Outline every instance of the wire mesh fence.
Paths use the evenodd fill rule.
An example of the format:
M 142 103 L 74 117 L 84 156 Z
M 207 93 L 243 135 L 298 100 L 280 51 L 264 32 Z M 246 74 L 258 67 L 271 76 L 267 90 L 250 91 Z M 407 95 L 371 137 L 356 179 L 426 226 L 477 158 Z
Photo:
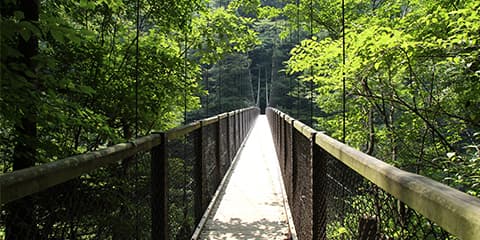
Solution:
M 383 190 L 371 182 L 365 179 L 329 154 L 325 152 L 321 155 L 326 163 L 326 182 L 324 183 L 326 187 L 327 219 L 326 234 L 329 239 L 353 238 L 362 239 L 450 239 L 457 239 L 440 227 Z
M 96 153 L 90 153 L 31 168 L 24 173 L 14 172 L 0 176 L 0 183 L 2 207 L 0 215 L 0 238 L 9 239 L 189 239 L 228 168 L 240 145 L 259 112 L 257 108 L 250 108 L 224 114 L 161 134 L 161 142 L 156 135 L 134 143 L 111 147 Z M 239 141 L 232 148 L 232 140 Z M 245 127 L 242 131 L 239 126 Z
M 401 181 L 399 176 L 408 174 L 398 169 L 391 172 L 396 176 L 387 176 L 393 181 L 380 187 L 376 184 L 382 181 L 380 176 L 361 175 L 343 162 L 348 154 L 353 164 L 357 164 L 358 169 L 372 167 L 374 173 L 379 175 L 384 174 L 381 170 L 385 165 L 378 165 L 379 171 L 375 173 L 375 165 L 365 166 L 358 162 L 367 155 L 355 155 L 347 152 L 346 146 L 329 138 L 322 138 L 323 148 L 319 143 L 318 133 L 307 126 L 274 109 L 268 109 L 267 113 L 270 123 L 287 194 L 297 234 L 299 239 L 458 239 L 435 222 L 440 222 L 449 228 L 451 223 L 459 228 L 452 228 L 457 236 L 463 234 L 463 239 L 476 239 L 479 234 L 474 232 L 478 225 L 478 216 L 469 217 L 451 214 L 452 216 L 438 214 L 434 212 L 447 212 L 446 208 L 458 209 L 467 209 L 478 212 L 480 204 L 479 200 L 445 186 L 438 183 L 430 184 L 431 180 L 426 181 L 424 177 L 412 174 L 408 181 Z M 454 202 L 447 207 L 447 202 L 446 198 L 427 196 L 439 205 L 418 203 L 426 200 L 407 192 L 401 197 L 429 214 L 434 217 L 428 218 L 390 193 L 383 189 L 397 193 L 399 189 L 412 184 L 412 182 L 418 182 L 415 188 L 426 190 L 433 186 L 435 192 L 448 191 L 456 196 Z M 459 225 L 459 221 L 465 221 L 464 225 Z M 374 183 L 368 179 L 376 179 Z
M 187 239 L 195 225 L 195 216 L 194 195 L 196 190 L 195 186 L 202 183 L 196 182 L 194 176 L 196 156 L 195 141 L 198 134 L 198 131 L 193 131 L 178 139 L 169 140 L 167 144 L 168 168 L 168 210 L 169 236 L 174 236 L 173 239 Z
M 312 185 L 311 181 L 312 175 L 312 165 L 311 160 L 312 158 L 310 141 L 295 129 L 292 129 L 292 172 L 292 200 L 290 204 L 294 221 L 299 239 L 311 239 L 312 237 L 309 229 L 312 229 L 312 211 L 304 211 L 304 209 L 312 209 Z
M 150 171 L 149 162 L 150 154 L 146 152 L 140 152 L 134 156 L 123 160 L 115 164 L 100 168 L 76 178 L 50 188 L 46 190 L 7 204 L 2 207 L 1 225 L 5 234 L 5 239 L 106 239 L 110 238 L 125 239 L 144 239 L 150 235 Z

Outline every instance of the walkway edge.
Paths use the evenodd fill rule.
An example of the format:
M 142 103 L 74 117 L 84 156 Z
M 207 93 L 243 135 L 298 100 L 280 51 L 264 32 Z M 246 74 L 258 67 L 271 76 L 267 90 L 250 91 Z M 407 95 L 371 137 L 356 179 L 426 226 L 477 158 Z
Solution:
M 230 177 L 234 168 L 237 163 L 239 158 L 239 154 L 243 149 L 245 146 L 246 141 L 250 135 L 253 128 L 253 124 L 252 126 L 243 140 L 241 145 L 236 153 L 232 162 L 232 163 L 227 171 L 215 193 L 206 210 L 202 217 L 191 238 L 192 240 L 196 240 L 200 238 L 199 237 L 214 207 L 221 192 L 225 189 L 227 181 Z M 257 121 L 258 117 L 259 116 L 257 116 L 254 121 Z
M 279 175 L 279 179 L 281 191 L 282 196 L 284 204 L 284 208 L 287 216 L 288 224 L 289 228 L 290 236 L 289 240 L 298 240 L 298 236 L 297 236 L 295 227 L 292 214 L 290 209 L 285 187 L 283 179 L 283 175 L 280 168 L 279 164 L 277 164 L 277 170 L 280 174 Z

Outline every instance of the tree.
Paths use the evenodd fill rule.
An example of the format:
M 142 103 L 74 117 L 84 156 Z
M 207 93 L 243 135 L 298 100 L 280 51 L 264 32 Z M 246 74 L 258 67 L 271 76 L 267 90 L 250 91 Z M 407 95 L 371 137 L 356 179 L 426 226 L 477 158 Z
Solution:
M 478 38 L 478 4 L 471 0 L 458 5 L 447 2 L 388 2 L 378 1 L 371 5 L 366 1 L 346 1 L 348 21 L 346 38 L 347 62 L 344 68 L 341 61 L 342 43 L 335 32 L 325 27 L 329 34 L 307 39 L 293 50 L 288 66 L 290 72 L 303 74 L 305 82 L 311 79 L 307 74 L 313 67 L 315 74 L 313 79 L 318 86 L 317 104 L 329 116 L 318 120 L 319 126 L 338 138 L 341 134 L 341 83 L 344 72 L 347 80 L 348 126 L 347 142 L 393 164 L 405 169 L 441 180 L 474 195 L 478 195 L 477 179 L 471 164 L 478 159 L 478 153 L 465 146 L 478 145 L 475 133 L 479 131 L 478 120 L 472 105 L 478 106 L 478 101 L 473 99 L 480 89 L 478 83 L 478 49 L 476 45 Z M 446 173 L 445 169 L 457 169 L 463 165 L 466 170 L 461 170 L 465 175 L 454 175 L 462 181 L 452 181 L 452 172 Z
M 2 18 L 16 18 L 17 22 L 9 22 L 22 27 L 26 33 L 6 33 L 4 37 L 11 45 L 11 47 L 5 46 L 8 54 L 2 55 L 2 71 L 2 77 L 5 81 L 4 86 L 1 90 L 3 94 L 6 91 L 15 91 L 18 95 L 13 99 L 7 99 L 7 101 L 15 101 L 14 107 L 8 106 L 9 113 L 18 112 L 12 116 L 8 116 L 13 123 L 15 145 L 13 150 L 12 159 L 13 170 L 18 170 L 32 166 L 36 163 L 38 142 L 37 135 L 37 105 L 36 101 L 42 84 L 37 76 L 37 67 L 38 43 L 38 37 L 23 28 L 36 28 L 39 18 L 40 2 L 35 0 L 21 0 L 23 1 L 13 2 L 7 1 L 2 4 Z M 33 215 L 33 209 L 30 198 L 26 198 L 22 200 L 8 205 L 7 208 L 9 210 L 6 227 L 7 239 L 12 239 L 12 233 L 18 233 L 20 239 L 35 238 L 36 236 L 26 229 L 30 226 L 35 226 L 35 221 Z M 11 73 L 11 77 L 5 79 L 7 73 Z M 2 94 L 1 99 L 10 97 Z

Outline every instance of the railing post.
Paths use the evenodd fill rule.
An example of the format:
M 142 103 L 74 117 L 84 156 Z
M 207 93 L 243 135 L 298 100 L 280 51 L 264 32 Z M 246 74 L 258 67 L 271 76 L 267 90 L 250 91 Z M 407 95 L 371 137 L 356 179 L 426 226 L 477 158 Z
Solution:
M 285 114 L 282 121 L 284 122 L 284 164 L 283 168 L 284 172 L 283 171 L 284 182 L 286 182 L 288 178 L 287 177 L 287 167 L 288 163 L 291 153 L 289 150 L 289 142 L 288 135 L 289 127 L 288 123 L 285 118 Z M 287 190 L 288 192 L 288 189 Z
M 230 115 L 228 112 L 226 115 L 226 134 L 227 142 L 226 146 L 227 150 L 228 166 L 227 168 L 229 168 L 232 161 L 230 149 Z
M 278 151 L 276 151 L 280 154 L 278 154 L 280 157 L 281 135 L 281 119 L 279 114 L 277 113 L 276 113 L 273 115 L 277 117 L 275 118 L 276 126 L 276 139 L 277 143 L 276 143 L 278 147 Z
M 250 130 L 250 111 L 249 109 L 246 113 L 245 118 L 245 131 L 247 135 L 249 128 Z
M 248 120 L 248 127 L 246 128 L 250 129 L 251 127 L 252 113 L 253 109 L 250 109 L 248 112 L 248 116 L 247 114 Z
M 327 221 L 326 217 L 327 213 L 327 180 L 326 173 L 327 175 L 326 153 L 315 143 L 316 139 L 316 133 L 313 133 L 311 139 L 312 173 L 312 197 L 313 221 L 312 225 L 313 229 L 313 239 L 326 239 L 326 225 Z
M 248 118 L 248 113 L 247 110 L 244 114 L 243 122 L 244 122 L 243 128 L 244 130 L 244 136 L 245 138 L 247 134 Z
M 153 240 L 167 240 L 168 238 L 168 171 L 167 146 L 168 140 L 165 133 L 160 133 L 161 137 L 161 144 L 151 149 L 151 198 L 152 196 L 151 205 L 151 211 L 152 223 L 151 236 Z
M 282 118 L 279 113 L 277 119 L 279 128 L 278 129 L 278 144 L 279 148 L 278 155 L 278 159 L 279 159 L 281 163 L 283 158 L 283 153 L 284 149 L 282 149 L 283 145 L 283 125 Z
M 215 189 L 218 187 L 221 181 L 221 146 L 220 148 L 221 142 L 221 128 L 220 123 L 221 119 L 220 116 L 218 116 L 216 126 L 217 124 L 217 130 L 215 138 L 216 145 L 216 149 L 215 172 L 216 176 Z
M 242 111 L 241 116 L 241 125 L 242 137 L 242 141 L 243 143 L 243 139 L 245 138 L 245 111 Z
M 241 111 L 238 111 L 238 116 L 237 114 L 238 122 L 237 130 L 239 134 L 238 135 L 237 150 L 238 150 L 240 146 L 242 141 L 241 142 L 242 137 L 241 126 Z
M 286 144 L 285 137 L 286 133 L 285 126 L 285 122 L 283 116 L 279 116 L 280 126 L 281 126 L 280 133 L 280 151 L 279 162 L 281 163 L 280 165 L 282 172 L 282 178 L 285 171 L 284 166 L 285 166 L 285 162 L 286 156 L 285 158 L 286 152 Z
M 235 148 L 236 152 L 238 151 L 240 144 L 241 141 L 240 140 L 241 137 L 239 129 L 240 124 L 239 117 L 239 111 L 236 111 L 235 120 L 235 127 L 236 139 L 236 143 Z
M 248 131 L 248 111 L 246 111 L 244 115 L 244 128 L 245 138 L 248 132 L 247 129 Z
M 297 190 L 297 158 L 296 154 L 297 150 L 295 146 L 295 140 L 296 142 L 295 134 L 296 130 L 294 125 L 296 120 L 292 120 L 290 128 L 291 128 L 291 150 L 292 148 L 291 155 L 292 162 L 291 169 L 291 174 L 292 180 L 291 178 L 292 186 L 292 204 L 294 204 L 293 202 L 295 198 Z
M 243 111 L 240 111 L 239 114 L 239 130 L 240 134 L 239 145 L 240 147 L 240 143 L 242 142 L 244 136 L 243 133 L 243 128 L 242 130 L 243 122 Z
M 235 150 L 234 157 L 237 149 L 237 134 L 238 136 L 237 129 L 237 113 L 235 110 L 233 113 L 233 140 L 234 152 Z
M 194 209 L 195 219 L 197 224 L 199 223 L 204 213 L 203 209 L 204 201 L 203 180 L 204 182 L 203 173 L 203 124 L 200 120 L 200 128 L 196 130 L 197 132 L 194 139 L 195 162 L 194 165 L 194 180 L 195 184 L 194 197 Z
M 276 113 L 274 114 L 275 118 L 275 133 L 276 137 L 275 137 L 276 142 L 276 146 L 279 146 L 280 144 L 280 136 L 281 138 L 280 131 L 280 117 L 278 113 Z

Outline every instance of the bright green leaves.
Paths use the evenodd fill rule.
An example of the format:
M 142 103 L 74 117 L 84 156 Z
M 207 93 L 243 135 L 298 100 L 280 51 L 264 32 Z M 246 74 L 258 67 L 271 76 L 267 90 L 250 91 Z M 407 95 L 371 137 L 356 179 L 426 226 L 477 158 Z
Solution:
M 282 10 L 271 6 L 264 6 L 258 9 L 258 18 L 262 19 L 263 18 L 269 19 L 273 19 L 278 17 L 281 16 Z
M 97 1 L 81 0 L 80 0 L 78 4 L 80 5 L 78 6 L 85 9 L 89 9 L 91 10 L 95 9 L 96 5 L 97 5 Z
M 316 24 L 321 27 L 319 40 L 305 39 L 290 52 L 291 56 L 287 63 L 289 74 L 300 74 L 300 80 L 309 81 L 313 69 L 318 105 L 327 116 L 319 120 L 318 125 L 336 137 L 341 136 L 341 107 L 342 81 L 345 76 L 347 89 L 347 143 L 365 150 L 369 134 L 374 134 L 376 144 L 374 154 L 381 159 L 389 159 L 398 166 L 446 181 L 475 195 L 479 192 L 478 178 L 469 173 L 474 171 L 471 159 L 477 159 L 463 147 L 468 142 L 478 143 L 478 139 L 472 136 L 470 132 L 478 132 L 480 127 L 480 104 L 478 97 L 480 90 L 480 50 L 478 46 L 480 35 L 480 3 L 476 1 L 466 1 L 454 5 L 448 1 L 397 1 L 379 2 L 372 5 L 370 1 L 346 1 L 346 65 L 342 65 L 342 44 L 338 29 L 338 10 L 333 3 L 317 3 L 325 5 L 327 12 L 336 13 L 316 20 Z M 456 161 L 444 161 L 445 169 L 432 167 L 437 159 L 446 156 L 446 152 L 455 152 Z M 294 21 L 296 6 L 292 4 L 288 8 L 290 21 Z M 365 116 L 372 111 L 371 121 Z
M 94 10 L 98 7 L 104 5 L 102 6 L 107 6 L 114 11 L 117 11 L 119 8 L 124 7 L 124 2 L 120 0 L 81 0 L 77 2 L 75 2 L 80 8 L 88 10 Z
M 339 48 L 340 42 L 329 38 L 319 41 L 315 38 L 311 39 L 307 39 L 302 41 L 300 45 L 292 49 L 290 59 L 287 63 L 288 65 L 288 71 L 290 74 L 303 72 L 309 74 L 311 68 L 315 73 L 315 79 L 316 83 L 325 83 L 324 87 L 327 85 L 336 89 L 341 81 L 341 70 L 340 66 L 341 48 Z
M 237 11 L 242 13 L 245 14 L 251 15 L 257 13 L 257 11 L 261 4 L 260 5 L 260 0 L 232 0 L 228 5 L 228 9 L 233 11 Z
M 251 49 L 259 43 L 256 32 L 249 27 L 253 23 L 253 19 L 238 16 L 234 14 L 234 12 L 220 8 L 212 9 L 208 12 L 204 12 L 199 16 L 193 20 L 193 27 L 194 41 L 193 43 L 194 47 L 200 50 L 196 53 L 201 56 L 201 63 L 215 63 L 227 54 L 235 52 L 245 52 Z
M 204 1 L 200 0 L 169 0 L 167 1 L 147 1 L 141 5 L 145 6 L 142 9 L 146 9 L 150 15 L 149 21 L 150 21 L 152 25 L 163 28 L 163 31 L 167 32 L 171 30 L 178 31 L 189 31 L 191 27 L 192 18 L 200 12 L 202 12 L 205 8 Z

